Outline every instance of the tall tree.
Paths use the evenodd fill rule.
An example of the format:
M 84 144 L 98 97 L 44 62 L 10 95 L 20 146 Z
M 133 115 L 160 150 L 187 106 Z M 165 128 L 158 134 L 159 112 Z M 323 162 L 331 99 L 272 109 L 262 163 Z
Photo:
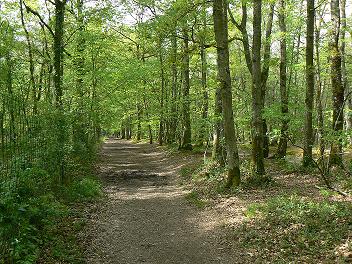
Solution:
M 85 28 L 84 22 L 83 5 L 83 0 L 76 0 L 75 6 L 76 8 L 77 35 L 75 51 L 74 62 L 76 69 L 76 93 L 78 100 L 78 104 L 76 112 L 76 121 L 73 128 L 74 142 L 74 149 L 77 151 L 85 151 L 88 141 L 87 135 L 85 133 L 84 128 L 87 124 L 84 113 L 84 91 L 85 59 L 85 53 L 84 55 L 85 47 L 85 38 L 84 34 Z
M 206 37 L 207 21 L 206 4 L 204 3 L 202 7 L 202 27 L 200 39 L 200 46 L 201 68 L 201 79 L 202 93 L 203 97 L 202 100 L 202 121 L 199 133 L 198 140 L 198 145 L 203 145 L 204 142 L 207 141 L 206 128 L 206 124 L 208 117 L 209 103 L 209 99 L 207 83 L 207 73 L 208 69 L 207 64 L 207 54 L 205 44 L 206 46 Z
M 343 129 L 343 122 L 344 118 L 343 114 L 344 100 L 344 87 L 342 83 L 341 62 L 341 54 L 339 45 L 340 31 L 341 22 L 340 19 L 340 7 L 339 0 L 331 0 L 330 4 L 331 18 L 331 34 L 329 46 L 330 51 L 331 71 L 331 79 L 333 102 L 333 119 L 332 128 L 335 133 L 336 140 L 332 141 L 330 156 L 330 164 L 342 164 L 342 144 L 341 133 Z
M 254 168 L 255 173 L 259 175 L 265 175 L 263 144 L 264 144 L 263 125 L 263 118 L 262 114 L 264 106 L 264 96 L 262 86 L 261 52 L 262 20 L 262 0 L 254 0 L 253 7 L 253 28 L 252 61 L 252 157 Z
M 164 67 L 163 48 L 163 41 L 161 37 L 160 36 L 159 43 L 159 52 L 160 72 L 161 89 L 160 94 L 160 113 L 159 130 L 158 141 L 159 145 L 163 145 L 164 139 L 164 117 L 165 113 L 164 112 L 165 88 L 165 76 Z
M 273 21 L 275 3 L 271 3 L 269 13 L 267 17 L 267 21 L 265 35 L 265 39 L 263 47 L 264 52 L 263 57 L 263 65 L 261 73 L 261 82 L 263 101 L 263 106 L 264 108 L 267 81 L 269 76 L 270 61 L 271 49 L 271 37 Z M 242 37 L 241 41 L 243 46 L 246 63 L 248 69 L 251 75 L 253 83 L 253 60 L 252 58 L 253 50 L 251 51 L 247 29 L 247 16 L 248 18 L 247 9 L 247 2 L 242 0 L 242 16 L 241 23 L 237 22 L 230 9 L 229 10 L 230 17 L 232 22 L 241 33 Z M 265 119 L 263 119 L 263 156 L 268 158 L 269 154 L 269 138 L 267 132 L 267 123 Z
M 184 25 L 182 29 L 184 46 L 183 44 L 183 61 L 182 65 L 183 75 L 183 99 L 182 97 L 183 105 L 182 109 L 183 113 L 183 132 L 181 145 L 181 149 L 190 150 L 192 149 L 192 144 L 191 140 L 192 138 L 191 131 L 190 108 L 190 99 L 189 95 L 190 91 L 190 65 L 189 42 L 189 34 L 188 30 L 187 25 Z
M 277 158 L 282 158 L 286 156 L 287 145 L 287 141 L 288 119 L 288 103 L 287 80 L 287 74 L 286 70 L 287 66 L 286 59 L 287 55 L 286 46 L 286 33 L 287 35 L 285 16 L 286 16 L 285 7 L 286 7 L 285 0 L 280 0 L 279 19 L 279 25 L 281 34 L 280 41 L 280 86 L 281 108 L 282 120 L 279 143 L 277 153 Z
M 28 51 L 29 64 L 30 78 L 30 84 L 32 92 L 33 104 L 33 114 L 37 114 L 37 92 L 36 87 L 35 74 L 34 72 L 35 68 L 33 56 L 33 51 L 32 42 L 30 38 L 30 36 L 25 23 L 23 9 L 23 0 L 20 0 L 20 5 L 21 23 L 25 33 L 27 43 Z
M 322 74 L 321 57 L 320 52 L 321 36 L 320 31 L 321 33 L 321 25 L 323 21 L 323 16 L 325 9 L 325 5 L 320 12 L 316 15 L 315 38 L 315 44 L 316 64 L 317 70 L 316 97 L 317 125 L 317 129 L 319 140 L 319 151 L 320 157 L 324 157 L 325 149 L 325 133 L 324 126 L 323 105 L 322 101 L 323 99 L 323 81 Z
M 218 79 L 220 83 L 223 113 L 224 131 L 227 153 L 228 172 L 227 187 L 236 186 L 240 184 L 240 177 L 239 158 L 237 144 L 237 137 L 234 125 L 234 121 L 232 105 L 232 94 L 231 79 L 229 63 L 228 33 L 228 22 L 227 15 L 228 5 L 227 0 L 214 0 L 213 5 L 213 10 L 214 30 L 217 48 Z
M 305 126 L 305 139 L 304 143 L 303 164 L 305 166 L 309 166 L 312 162 L 312 150 L 314 141 L 313 138 L 313 122 L 312 122 L 314 94 L 314 87 L 315 77 L 313 60 L 314 54 L 314 21 L 315 13 L 314 4 L 314 0 L 307 0 L 307 20 L 306 24 L 307 28 L 306 33 L 306 92 L 305 103 L 306 107 Z
M 171 99 L 171 103 L 170 124 L 170 130 L 169 143 L 173 143 L 175 139 L 177 126 L 177 121 L 178 117 L 177 112 L 177 107 L 178 83 L 178 79 L 177 58 L 177 34 L 177 29 L 176 24 L 175 22 L 174 31 L 172 32 L 171 39 L 171 66 L 172 78 Z

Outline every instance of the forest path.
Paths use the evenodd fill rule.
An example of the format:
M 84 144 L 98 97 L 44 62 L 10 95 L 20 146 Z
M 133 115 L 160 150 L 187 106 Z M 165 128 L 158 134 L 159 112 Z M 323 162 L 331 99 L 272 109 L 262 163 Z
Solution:
M 186 191 L 177 184 L 177 176 L 181 167 L 192 162 L 189 156 L 171 155 L 154 145 L 144 144 L 133 144 L 128 141 L 110 139 L 103 146 L 99 168 L 107 197 L 101 202 L 94 204 L 87 214 L 88 221 L 83 231 L 86 245 L 84 254 L 88 263 L 121 263 L 125 264 L 142 263 L 159 264 L 188 263 L 192 264 L 223 263 L 240 263 L 226 241 L 226 233 L 220 218 L 209 210 L 201 210 L 190 204 L 185 198 Z

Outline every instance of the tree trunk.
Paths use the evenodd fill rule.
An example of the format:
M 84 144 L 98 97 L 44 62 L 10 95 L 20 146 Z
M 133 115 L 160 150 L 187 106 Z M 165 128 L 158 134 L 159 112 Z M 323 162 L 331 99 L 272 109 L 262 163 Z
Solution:
M 263 102 L 263 109 L 264 109 L 266 93 L 268 76 L 269 76 L 270 61 L 271 49 L 271 37 L 273 21 L 275 3 L 271 3 L 270 6 L 270 12 L 268 16 L 266 30 L 264 47 L 263 64 L 261 75 L 262 90 Z M 266 159 L 269 155 L 269 143 L 268 128 L 267 123 L 265 118 L 263 118 L 263 155 Z
M 59 0 L 55 0 L 55 28 L 53 50 L 54 48 L 54 77 L 55 99 L 55 104 L 57 111 L 57 118 L 56 122 L 57 126 L 57 141 L 58 147 L 57 151 L 59 178 L 59 183 L 67 183 L 69 179 L 66 177 L 67 175 L 65 172 L 65 148 L 64 148 L 66 141 L 66 129 L 63 105 L 63 91 L 62 87 L 63 69 L 62 59 L 63 59 L 63 50 L 64 19 L 64 15 L 66 0 L 61 1 Z
M 161 87 L 160 100 L 160 113 L 159 130 L 158 141 L 159 145 L 163 145 L 164 135 L 164 103 L 165 83 L 164 64 L 162 50 L 162 41 L 160 38 L 159 52 L 160 72 Z
M 203 4 L 202 17 L 203 15 L 203 26 L 202 30 L 203 30 L 202 34 L 200 38 L 200 44 L 201 66 L 201 81 L 203 97 L 202 100 L 202 120 L 200 129 L 198 137 L 198 145 L 202 146 L 207 139 L 207 125 L 209 102 L 208 103 L 209 97 L 207 87 L 207 56 L 205 46 L 205 37 L 207 24 L 206 26 L 207 19 L 206 21 L 206 15 L 205 4 Z
M 84 107 L 84 89 L 85 61 L 84 54 L 85 46 L 84 27 L 83 4 L 83 0 L 76 0 L 77 18 L 77 27 L 78 31 L 75 50 L 74 63 L 76 70 L 75 72 L 76 76 L 76 91 L 77 99 L 76 120 L 73 125 L 74 145 L 74 149 L 78 151 L 87 151 L 88 143 L 88 138 L 85 132 L 85 127 L 87 126 L 87 122 L 85 118 Z
M 172 75 L 172 89 L 171 93 L 172 100 L 171 104 L 170 127 L 170 137 L 169 142 L 171 143 L 175 141 L 175 140 L 177 125 L 178 116 L 177 111 L 178 83 L 177 85 L 178 80 L 177 75 L 177 51 L 176 24 L 175 27 L 175 31 L 172 35 L 171 39 L 172 45 L 172 63 L 171 67 Z
M 131 120 L 132 122 L 131 118 L 132 119 L 130 115 L 129 115 L 126 120 L 126 139 L 129 140 L 132 138 L 132 125 Z
M 352 99 L 351 88 L 349 84 L 348 76 L 346 66 L 346 32 L 347 28 L 346 13 L 346 0 L 341 0 L 341 41 L 342 69 L 342 79 L 344 91 L 347 98 L 345 99 L 347 103 L 346 105 L 347 109 L 345 116 L 346 120 L 346 129 L 347 131 L 351 131 L 352 127 Z M 351 145 L 352 143 L 352 136 L 350 136 L 349 140 Z
M 213 142 L 212 159 L 218 161 L 221 166 L 225 166 L 225 158 L 223 154 L 224 153 L 223 140 L 223 130 L 224 128 L 222 118 L 222 104 L 221 93 L 221 89 L 220 87 L 216 89 L 215 99 L 214 112 L 215 120 L 213 138 Z
M 318 129 L 317 127 L 319 138 L 319 151 L 320 157 L 324 157 L 325 150 L 324 127 L 323 109 L 322 102 L 322 87 L 323 89 L 322 82 L 321 72 L 320 53 L 320 30 L 322 19 L 321 15 L 316 21 L 315 40 L 315 47 L 317 71 L 317 96 L 316 100 L 317 114 L 317 123 Z
M 256 174 L 261 175 L 265 175 L 263 145 L 264 141 L 263 130 L 263 119 L 262 114 L 264 106 L 264 98 L 262 86 L 261 55 L 261 23 L 262 13 L 261 15 L 262 0 L 254 0 L 253 13 L 253 25 L 252 66 L 252 134 L 252 158 Z
M 37 97 L 36 84 L 34 74 L 34 65 L 33 54 L 32 43 L 30 39 L 30 36 L 25 24 L 23 10 L 23 0 L 20 0 L 20 6 L 21 20 L 22 26 L 25 32 L 26 39 L 28 48 L 29 68 L 30 72 L 30 84 L 32 93 L 33 107 L 33 115 L 37 114 Z
M 224 125 L 224 130 L 227 153 L 228 172 L 227 187 L 236 186 L 240 185 L 240 177 L 239 158 L 237 146 L 237 137 L 234 125 L 234 121 L 232 105 L 232 92 L 230 71 L 229 64 L 228 32 L 227 15 L 228 5 L 227 0 L 214 0 L 213 7 L 214 30 L 217 46 L 217 55 L 218 77 L 220 83 Z
M 62 98 L 63 94 L 62 85 L 63 69 L 62 65 L 63 53 L 63 37 L 64 15 L 65 5 L 66 1 L 55 0 L 55 26 L 54 43 L 53 47 L 54 51 L 54 77 L 55 97 L 56 108 L 60 109 L 63 107 L 63 103 Z
M 281 106 L 282 120 L 279 144 L 278 146 L 277 155 L 278 158 L 283 158 L 286 156 L 287 146 L 287 139 L 288 121 L 289 123 L 288 114 L 288 104 L 287 81 L 287 77 L 286 67 L 287 69 L 286 59 L 287 55 L 286 50 L 286 33 L 287 35 L 285 18 L 286 14 L 285 9 L 286 7 L 285 0 L 280 0 L 279 23 L 281 33 L 280 46 L 280 86 Z
M 305 104 L 306 108 L 305 125 L 305 136 L 304 145 L 303 162 L 303 166 L 310 166 L 312 163 L 313 156 L 312 158 L 313 138 L 313 131 L 312 116 L 313 112 L 314 90 L 314 81 L 315 77 L 313 60 L 314 54 L 314 19 L 315 15 L 314 4 L 314 0 L 307 0 L 307 15 L 306 52 L 306 93 Z
M 331 39 L 329 47 L 330 49 L 331 75 L 331 80 L 333 100 L 333 119 L 332 128 L 335 134 L 336 139 L 331 143 L 330 162 L 331 165 L 338 165 L 342 164 L 342 143 L 341 134 L 343 130 L 343 122 L 344 92 L 344 88 L 342 83 L 341 64 L 341 55 L 339 47 L 340 18 L 340 13 L 339 0 L 331 0 L 330 4 L 331 10 Z
M 183 65 L 182 63 L 183 71 L 183 132 L 181 145 L 181 149 L 192 150 L 191 137 L 191 132 L 190 109 L 190 100 L 189 96 L 190 86 L 190 71 L 189 66 L 190 68 L 189 45 L 189 38 L 187 26 L 186 24 L 182 29 L 183 33 L 184 42 L 183 53 Z
M 126 121 L 122 120 L 121 125 L 121 139 L 125 139 L 126 137 L 126 131 L 125 122 Z
M 142 108 L 140 103 L 138 101 L 137 106 L 137 137 L 137 141 L 140 141 L 142 136 L 142 129 L 141 125 L 142 119 Z

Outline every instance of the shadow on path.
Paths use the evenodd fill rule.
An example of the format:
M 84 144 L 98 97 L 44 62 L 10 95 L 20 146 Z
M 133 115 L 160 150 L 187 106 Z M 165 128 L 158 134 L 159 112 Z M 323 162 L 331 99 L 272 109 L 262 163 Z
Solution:
M 135 144 L 122 140 L 110 140 L 105 143 L 101 156 L 100 172 L 107 198 L 91 207 L 87 215 L 88 221 L 83 234 L 86 245 L 85 254 L 87 263 L 151 263 L 159 264 L 188 263 L 192 264 L 223 263 L 239 263 L 236 259 L 235 254 L 227 244 L 221 222 L 210 213 L 206 211 L 202 211 L 189 204 L 185 198 L 186 191 L 176 184 L 177 175 L 181 167 L 190 162 L 189 158 L 171 156 L 154 145 L 144 144 Z

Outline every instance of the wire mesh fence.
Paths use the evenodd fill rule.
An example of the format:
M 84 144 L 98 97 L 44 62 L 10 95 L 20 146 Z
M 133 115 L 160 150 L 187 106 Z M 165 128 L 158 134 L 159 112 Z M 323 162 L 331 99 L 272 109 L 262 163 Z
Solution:
M 20 171 L 33 166 L 38 163 L 39 156 L 44 143 L 41 124 L 39 116 L 29 112 L 24 101 L 18 99 L 12 96 L 3 100 L 0 115 L 0 163 L 1 175 L 5 177 L 9 175 L 18 173 Z

